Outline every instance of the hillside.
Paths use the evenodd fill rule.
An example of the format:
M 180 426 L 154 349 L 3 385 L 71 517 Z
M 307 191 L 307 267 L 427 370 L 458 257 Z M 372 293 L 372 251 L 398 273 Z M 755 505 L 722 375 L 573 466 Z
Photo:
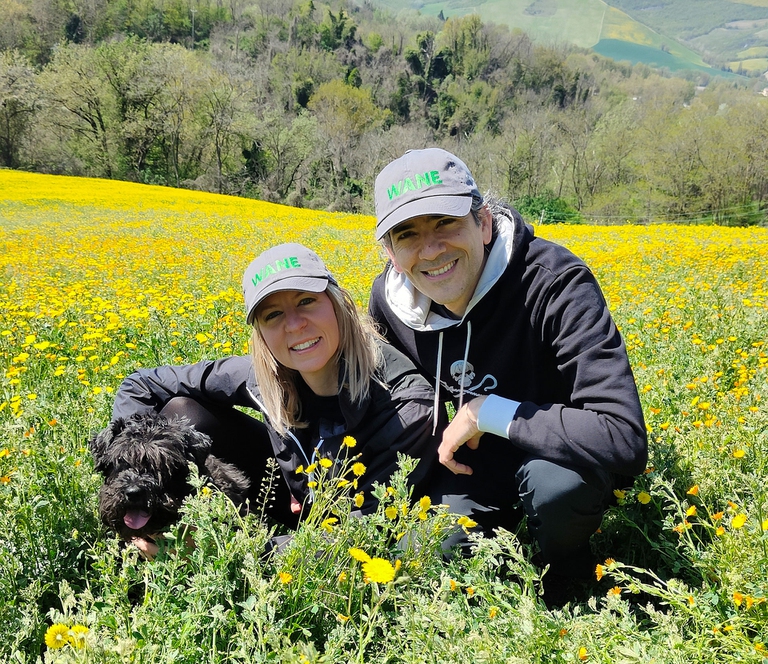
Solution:
M 539 42 L 568 42 L 584 48 L 591 48 L 605 56 L 634 63 L 640 62 L 674 71 L 686 69 L 714 74 L 728 67 L 734 72 L 756 75 L 768 69 L 768 0 L 751 0 L 750 4 L 728 0 L 544 0 L 453 0 L 443 1 L 397 0 L 391 1 L 374 0 L 375 3 L 395 11 L 399 9 L 416 9 L 427 15 L 459 16 L 476 12 L 485 21 L 505 24 L 522 29 Z

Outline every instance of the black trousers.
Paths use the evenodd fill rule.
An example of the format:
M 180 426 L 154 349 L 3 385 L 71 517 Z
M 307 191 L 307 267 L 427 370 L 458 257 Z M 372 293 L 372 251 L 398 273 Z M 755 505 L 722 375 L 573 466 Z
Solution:
M 274 456 L 267 427 L 264 423 L 234 408 L 204 404 L 187 397 L 174 397 L 160 411 L 161 415 L 168 417 L 180 416 L 185 418 L 199 431 L 209 436 L 212 441 L 212 454 L 236 466 L 252 481 L 248 496 L 251 510 L 259 509 L 265 504 L 265 513 L 280 523 L 295 528 L 299 518 L 290 511 L 290 491 L 279 468 L 275 464 L 274 476 L 267 463 Z M 266 489 L 271 483 L 271 490 Z
M 493 437 L 482 437 L 478 450 L 462 449 L 457 453 L 457 459 L 473 468 L 473 475 L 455 475 L 444 467 L 438 469 L 431 485 L 430 496 L 433 501 L 448 504 L 451 512 L 468 516 L 478 523 L 478 528 L 490 535 L 496 527 L 514 531 L 523 517 L 527 516 L 528 530 L 539 546 L 541 562 L 550 565 L 552 573 L 575 577 L 591 576 L 594 572 L 594 560 L 589 547 L 589 539 L 600 526 L 604 514 L 614 497 L 615 478 L 611 473 L 597 469 L 563 466 L 541 458 L 524 454 L 508 441 Z M 445 542 L 444 548 L 457 545 L 465 547 L 467 542 L 464 532 L 458 529 L 454 536 Z

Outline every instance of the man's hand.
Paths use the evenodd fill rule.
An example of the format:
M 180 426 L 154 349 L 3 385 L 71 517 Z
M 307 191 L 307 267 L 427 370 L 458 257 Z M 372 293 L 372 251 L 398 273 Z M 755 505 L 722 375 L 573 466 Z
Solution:
M 474 472 L 471 467 L 453 460 L 454 454 L 465 442 L 470 449 L 477 449 L 483 432 L 478 431 L 477 423 L 479 410 L 486 397 L 478 397 L 463 405 L 456 413 L 453 419 L 444 431 L 442 441 L 438 449 L 439 461 L 455 474 L 466 474 L 470 475 Z

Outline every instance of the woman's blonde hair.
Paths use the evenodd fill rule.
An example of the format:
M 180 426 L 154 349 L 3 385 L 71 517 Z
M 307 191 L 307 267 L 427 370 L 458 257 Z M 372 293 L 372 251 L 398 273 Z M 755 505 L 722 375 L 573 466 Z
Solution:
M 368 396 L 370 384 L 383 360 L 378 342 L 381 338 L 372 321 L 366 314 L 359 314 L 353 301 L 347 291 L 330 281 L 325 291 L 332 303 L 339 328 L 339 346 L 333 358 L 341 369 L 341 383 L 338 390 L 348 389 L 352 403 L 359 403 Z M 280 435 L 286 435 L 289 429 L 306 427 L 307 423 L 302 421 L 301 405 L 296 384 L 300 372 L 288 368 L 278 362 L 269 349 L 260 331 L 257 318 L 254 318 L 251 340 L 251 351 L 256 381 L 264 401 L 264 406 L 270 423 Z

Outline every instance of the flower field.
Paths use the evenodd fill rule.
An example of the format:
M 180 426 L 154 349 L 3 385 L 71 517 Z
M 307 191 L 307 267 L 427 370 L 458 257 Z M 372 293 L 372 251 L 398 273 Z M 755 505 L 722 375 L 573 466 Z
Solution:
M 374 242 L 372 218 L 304 210 L 212 194 L 125 183 L 0 171 L 0 662 L 128 662 L 767 662 L 768 650 L 768 230 L 693 226 L 539 226 L 536 233 L 566 245 L 587 261 L 597 275 L 625 339 L 643 401 L 651 446 L 649 469 L 632 487 L 620 492 L 593 543 L 603 562 L 577 602 L 550 611 L 539 597 L 540 572 L 531 565 L 525 530 L 479 541 L 474 557 L 444 561 L 438 553 L 440 541 L 457 520 L 424 499 L 410 506 L 402 476 L 380 490 L 381 510 L 363 519 L 348 518 L 355 501 L 319 477 L 317 508 L 284 552 L 262 556 L 271 531 L 255 511 L 243 518 L 218 494 L 204 488 L 189 500 L 181 523 L 168 534 L 172 544 L 150 564 L 102 529 L 95 513 L 99 483 L 87 450 L 88 438 L 108 422 L 112 398 L 123 377 L 139 366 L 189 362 L 247 351 L 240 288 L 241 271 L 258 252 L 280 241 L 299 241 L 315 249 L 363 308 L 384 256 Z

